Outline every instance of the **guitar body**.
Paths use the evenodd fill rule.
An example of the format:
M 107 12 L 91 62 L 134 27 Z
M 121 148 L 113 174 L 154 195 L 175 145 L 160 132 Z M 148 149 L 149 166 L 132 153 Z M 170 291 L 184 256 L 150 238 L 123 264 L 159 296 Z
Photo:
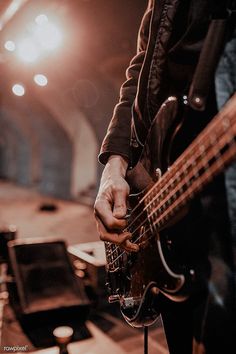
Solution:
M 129 324 L 135 327 L 148 326 L 155 322 L 160 313 L 160 297 L 166 297 L 175 302 L 185 301 L 193 293 L 203 292 L 205 286 L 195 270 L 179 257 L 173 245 L 173 231 L 169 237 L 169 230 L 175 228 L 185 215 L 189 205 L 188 203 L 173 212 L 173 217 L 165 217 L 165 211 L 168 212 L 168 208 L 175 204 L 175 197 L 180 199 L 178 194 L 174 194 L 175 186 L 172 182 L 178 183 L 178 170 L 171 175 L 170 171 L 174 162 L 207 124 L 205 113 L 195 111 L 174 97 L 170 97 L 162 106 L 154 120 L 139 162 L 127 175 L 127 180 L 131 188 L 132 193 L 129 199 L 130 213 L 127 230 L 132 233 L 132 242 L 137 243 L 140 249 L 138 253 L 128 253 L 114 244 L 106 243 L 106 252 L 108 260 L 107 270 L 109 297 L 110 302 L 119 301 L 122 315 Z M 176 238 L 181 239 L 181 235 L 177 233 Z M 191 173 L 191 163 L 188 167 Z M 198 171 L 202 173 L 202 168 Z M 192 178 L 191 182 L 196 180 Z

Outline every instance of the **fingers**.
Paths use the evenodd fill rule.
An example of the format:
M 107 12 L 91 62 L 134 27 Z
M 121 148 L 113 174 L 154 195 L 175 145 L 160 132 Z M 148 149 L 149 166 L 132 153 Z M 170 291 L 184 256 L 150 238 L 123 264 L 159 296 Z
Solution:
M 117 190 L 117 188 L 114 192 L 114 198 L 113 215 L 114 217 L 120 219 L 125 217 L 126 216 L 127 208 L 127 198 L 128 192 L 125 190 Z
M 101 240 L 110 242 L 118 245 L 127 251 L 137 251 L 139 247 L 130 241 L 131 237 L 131 234 L 127 232 L 122 232 L 127 226 L 126 216 L 127 208 L 127 200 L 129 193 L 129 186 L 124 177 L 125 171 L 127 167 L 127 161 L 123 167 L 119 164 L 119 160 L 115 158 L 108 163 L 107 163 L 102 175 L 100 186 L 94 207 L 95 216 L 97 223 L 97 229 Z
M 120 219 L 114 216 L 112 211 L 111 206 L 108 200 L 99 198 L 95 203 L 95 216 L 98 216 L 104 225 L 106 225 L 107 229 L 112 230 L 123 229 L 126 227 L 127 223 L 125 219 Z
M 138 252 L 139 250 L 139 246 L 137 244 L 133 243 L 128 240 L 127 240 L 119 246 L 128 252 Z
M 95 216 L 97 225 L 97 229 L 101 240 L 103 241 L 107 241 L 118 245 L 125 250 L 129 252 L 136 252 L 140 249 L 138 245 L 131 242 L 130 239 L 132 236 L 129 232 L 125 232 L 117 233 L 108 232 L 103 224 L 99 218 L 100 217 Z

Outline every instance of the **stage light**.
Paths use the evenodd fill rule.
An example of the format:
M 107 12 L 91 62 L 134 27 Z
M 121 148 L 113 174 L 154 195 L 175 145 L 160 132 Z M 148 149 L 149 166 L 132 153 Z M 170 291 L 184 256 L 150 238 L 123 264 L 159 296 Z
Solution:
M 5 42 L 4 46 L 6 50 L 14 52 L 13 51 L 15 50 L 15 46 L 16 47 L 14 42 L 10 40 L 9 40 Z
M 62 33 L 60 29 L 57 24 L 49 21 L 48 17 L 44 14 L 39 14 L 35 19 L 35 21 L 30 23 L 27 27 L 27 32 L 25 32 L 25 36 L 18 39 L 16 43 L 16 52 L 19 58 L 23 61 L 28 63 L 32 63 L 45 56 L 51 51 L 56 49 L 61 44 L 62 40 Z
M 42 86 L 46 86 L 48 82 L 48 80 L 46 76 L 42 74 L 37 74 L 34 76 L 34 80 L 37 85 Z
M 20 59 L 26 62 L 30 63 L 34 62 L 38 59 L 39 55 L 39 49 L 31 38 L 26 38 L 19 41 L 17 48 L 17 53 Z
M 48 22 L 44 22 L 41 24 L 36 26 L 33 30 L 33 37 L 38 44 L 40 45 L 42 49 L 47 50 L 51 50 L 55 49 L 60 45 L 62 40 L 62 36 L 60 31 L 58 27 L 52 23 Z
M 25 89 L 23 85 L 21 84 L 14 84 L 12 87 L 12 91 L 15 95 L 19 96 L 23 96 L 25 93 Z

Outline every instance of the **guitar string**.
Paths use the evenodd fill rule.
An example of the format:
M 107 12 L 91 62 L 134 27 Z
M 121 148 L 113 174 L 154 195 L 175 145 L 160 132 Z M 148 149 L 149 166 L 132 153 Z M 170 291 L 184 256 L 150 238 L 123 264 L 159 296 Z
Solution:
M 128 230 L 129 228 L 130 230 L 133 225 L 140 217 L 150 204 L 151 204 L 158 199 L 159 195 L 162 199 L 162 197 L 168 189 L 170 185 L 167 184 L 165 180 L 164 180 L 162 184 L 166 187 L 163 191 L 163 189 L 160 189 L 159 193 L 157 193 L 156 197 L 150 202 L 152 203 L 147 204 L 145 207 L 128 226 Z M 175 183 L 182 175 L 186 177 L 186 173 L 185 172 L 191 165 L 186 168 L 186 167 L 183 166 L 183 170 L 181 175 L 180 173 L 176 179 L 177 180 L 172 180 L 169 182 L 173 183 L 173 182 Z M 118 245 L 109 256 L 113 256 L 111 255 L 116 252 L 119 247 Z M 137 207 L 133 209 L 131 215 L 134 213 L 134 209 L 136 212 L 137 208 Z M 142 224 L 137 226 L 139 228 L 144 225 Z M 136 229 L 131 233 L 135 233 L 137 229 Z M 157 185 L 155 189 L 161 186 Z M 197 158 L 201 157 L 201 155 L 200 154 Z M 143 223 L 147 222 L 146 221 L 145 219 Z M 140 206 L 140 205 L 141 204 L 137 205 Z M 171 179 L 172 175 L 170 178 Z M 189 172 L 191 172 L 190 170 Z M 150 196 L 151 198 L 151 195 Z
M 211 167 L 211 171 L 207 170 L 201 177 L 202 177 L 200 182 L 199 184 L 199 180 L 195 180 L 195 181 L 191 188 L 192 188 L 191 194 L 190 191 L 191 190 L 187 190 L 181 195 L 180 200 L 178 204 L 174 203 L 173 206 L 172 210 L 173 210 L 177 207 L 179 207 L 189 196 L 192 200 L 194 193 L 196 193 L 198 189 L 198 188 L 202 188 L 203 184 L 212 179 L 217 173 L 217 172 L 221 170 L 221 168 L 225 166 L 225 163 L 229 163 L 229 161 L 232 161 L 233 157 L 235 160 L 236 156 L 236 146 L 235 142 L 231 145 L 231 149 L 226 152 L 224 156 L 224 160 L 219 162 L 219 161 L 214 163 Z M 162 219 L 165 219 L 166 214 L 168 210 L 167 209 L 163 215 L 162 214 Z M 160 220 L 157 219 L 154 224 L 158 223 Z
M 181 163 L 184 158 L 185 160 L 185 153 L 188 154 L 192 153 L 194 149 L 195 145 L 200 139 L 204 140 L 204 139 L 209 137 L 208 134 L 213 132 L 214 133 L 217 127 L 218 129 L 218 124 L 222 123 L 225 125 L 228 121 L 228 126 L 225 128 L 229 128 L 230 123 L 230 119 L 234 119 L 232 111 L 234 112 L 234 108 L 232 103 L 228 102 L 229 103 L 225 106 L 224 111 L 219 112 L 212 120 L 208 125 L 199 135 L 186 149 L 183 154 L 181 154 L 173 164 L 171 167 L 177 167 L 177 164 Z M 145 195 L 139 202 L 144 201 L 156 186 L 157 182 Z M 231 99 L 230 101 L 236 100 L 236 93 Z M 166 174 L 172 171 L 170 170 L 171 171 L 166 171 L 162 178 L 163 179 Z M 230 117 L 230 114 L 232 114 L 232 117 Z
M 190 178 L 198 178 L 195 171 L 196 167 L 192 168 L 187 175 L 186 173 L 185 176 L 186 180 L 188 178 L 187 182 L 185 181 L 184 180 L 182 184 L 176 185 L 174 189 L 172 189 L 171 193 L 165 199 L 161 200 L 161 202 L 158 206 L 159 209 L 161 209 L 169 199 L 169 200 L 174 196 L 186 186 L 188 187 L 188 184 L 190 182 Z M 209 147 L 208 151 L 207 153 L 205 149 L 204 158 L 203 160 L 202 158 L 198 166 L 198 174 L 202 167 L 203 168 L 205 169 L 209 167 L 210 160 L 215 157 L 215 145 Z M 218 153 L 226 144 L 230 144 L 234 140 L 230 135 L 230 141 L 226 140 L 224 136 L 218 140 L 217 145 L 219 146 Z M 156 211 L 156 209 L 154 209 L 149 216 L 150 218 Z M 192 187 L 190 186 L 189 186 L 190 189 Z M 151 203 L 148 205 L 151 206 Z M 156 199 L 155 197 L 154 200 Z
M 205 176 L 210 176 L 210 169 L 207 171 L 205 167 L 206 167 L 206 165 L 213 170 L 214 170 L 214 167 L 218 168 L 218 169 L 222 167 L 223 164 L 224 166 L 225 161 L 228 161 L 225 156 L 227 153 L 231 154 L 235 151 L 234 149 L 236 145 L 234 140 L 235 140 L 234 136 L 230 134 L 231 141 L 228 141 L 228 139 L 222 138 L 222 142 L 229 145 L 228 149 L 225 153 L 221 155 L 221 158 L 219 162 L 219 160 L 215 160 L 210 167 L 208 161 L 204 164 L 201 166 L 205 168 L 202 175 L 198 178 L 203 178 L 203 182 Z M 189 188 L 176 200 L 174 204 L 169 207 L 160 215 L 159 216 L 159 220 L 163 220 L 165 216 L 173 210 L 179 202 L 179 199 L 183 201 L 184 201 L 184 194 L 188 196 L 191 190 L 191 188 Z M 148 221 L 150 222 L 150 216 L 154 214 L 161 207 L 157 206 L 159 207 L 155 209 L 154 210 L 151 215 L 148 215 L 148 218 L 145 219 L 142 224 L 138 226 L 138 228 L 132 232 L 133 234 Z M 197 183 L 200 181 L 196 180 L 192 183 L 196 184 L 201 187 L 201 183 Z M 212 149 L 210 149 L 210 153 L 214 150 L 215 146 L 212 146 Z M 158 221 L 158 219 L 154 222 L 154 227 Z M 116 250 L 118 249 L 114 249 L 113 254 Z M 221 145 L 221 148 L 225 146 Z M 179 190 L 181 189 L 177 189 L 177 193 Z M 193 191 L 193 187 L 192 185 L 192 189 Z M 190 172 L 192 171 L 191 169 Z
M 193 155 L 195 149 L 199 153 L 195 159 L 196 160 L 202 156 L 203 151 L 200 151 L 199 146 L 200 142 L 203 147 L 203 142 L 206 137 L 206 141 L 209 141 L 209 129 L 205 132 L 203 131 L 199 136 L 201 140 L 190 145 L 185 151 L 184 156 L 181 155 L 176 161 L 171 167 L 171 169 L 164 174 L 161 180 L 155 183 L 155 184 L 139 202 L 137 206 L 131 212 L 130 217 L 134 213 L 141 204 L 141 202 L 145 201 L 149 195 L 155 193 L 156 199 L 160 196 L 167 192 L 169 187 L 173 184 L 177 182 L 183 175 L 177 174 L 177 178 L 175 173 L 183 159 L 188 159 L 186 163 L 184 160 L 185 165 L 181 165 L 182 173 L 185 178 L 187 177 L 185 171 L 191 166 L 188 166 L 191 161 L 188 157 Z M 212 148 L 216 141 L 214 138 L 214 142 L 207 146 L 206 149 Z M 145 207 L 145 209 L 151 205 L 154 199 L 152 199 Z M 133 220 L 129 226 L 131 226 L 141 214 L 139 214 L 137 218 Z M 156 194 L 156 188 L 159 188 L 159 192 Z M 224 130 L 219 133 L 224 134 Z M 164 185 L 164 189 L 161 189 L 162 185 Z M 211 130 L 215 129 L 212 125 Z M 217 119 L 217 124 L 219 123 Z
M 201 180 L 200 182 L 196 180 L 195 182 L 196 186 L 195 187 L 195 191 L 194 190 L 191 195 L 193 198 L 193 193 L 196 192 L 198 187 L 202 188 L 201 187 L 205 181 L 206 184 L 210 176 L 210 179 L 214 178 L 213 177 L 213 173 L 215 174 L 219 171 L 220 167 L 224 166 L 225 162 L 227 161 L 227 162 L 231 161 L 234 156 L 235 158 L 236 150 L 236 146 L 235 142 L 232 149 L 227 151 L 228 155 L 229 155 L 227 159 L 225 157 L 225 160 L 220 164 L 215 162 L 212 166 L 211 165 L 212 170 L 210 174 L 208 170 L 204 172 L 206 173 L 201 176 Z M 178 209 L 182 202 L 186 200 L 183 199 L 179 201 L 177 200 L 174 205 L 175 206 L 171 206 L 172 211 L 177 208 Z M 135 241 L 134 243 L 138 241 L 142 237 L 150 231 L 151 231 L 152 227 L 151 226 L 143 232 Z M 113 265 L 116 261 L 126 253 L 126 251 L 123 251 L 113 261 L 109 263 L 109 265 Z M 165 218 L 165 215 L 161 215 L 159 219 L 156 220 L 153 224 L 154 227 L 161 221 Z M 145 240 L 147 241 L 151 238 L 155 236 L 156 235 L 152 234 Z M 188 197 L 189 195 L 189 191 L 188 191 L 186 191 Z M 167 208 L 166 212 L 169 212 Z M 144 220 L 148 222 L 148 219 Z M 135 233 L 138 230 L 136 229 Z
M 199 143 L 199 141 L 204 140 L 205 137 L 208 137 L 208 133 L 213 130 L 214 136 L 215 134 L 215 125 L 217 125 L 217 129 L 220 121 L 222 124 L 222 119 L 225 126 L 226 122 L 227 124 L 226 129 L 230 125 L 230 121 L 229 120 L 233 118 L 232 110 L 234 114 L 233 104 L 229 103 L 234 100 L 236 96 L 234 95 L 228 103 L 228 104 L 225 105 L 223 113 L 219 112 L 217 116 L 209 124 L 207 128 L 202 131 L 198 138 L 197 143 Z M 198 144 L 194 144 L 194 140 L 193 142 L 185 151 L 190 150 L 189 153 L 192 153 L 192 150 L 194 150 L 194 146 L 198 148 Z M 157 187 L 156 183 L 150 190 L 143 198 L 141 201 L 145 199 L 147 195 L 151 193 L 153 189 Z M 177 161 L 181 161 L 182 159 L 187 157 L 181 155 L 177 160 Z M 140 203 L 133 210 L 133 211 L 139 207 Z M 228 117 L 226 120 L 225 118 L 228 113 Z M 114 250 L 115 252 L 119 247 L 119 246 Z M 170 180 L 172 176 L 170 174 Z M 232 115 L 232 117 L 229 116 Z M 193 149 L 192 147 L 193 144 Z
M 205 170 L 201 176 L 199 177 L 200 179 L 194 181 L 194 185 L 192 185 L 193 194 L 196 191 L 196 186 L 201 188 L 201 182 L 203 185 L 204 181 L 204 177 L 206 182 L 210 176 L 210 179 L 212 179 L 211 174 L 215 173 L 218 170 L 223 166 L 224 166 L 225 161 L 229 161 L 228 160 L 225 156 L 228 152 L 230 154 L 231 159 L 236 151 L 236 145 L 234 141 L 233 142 L 232 146 L 231 144 L 231 149 L 226 151 L 225 153 L 222 157 L 220 161 L 214 161 L 214 163 L 210 166 L 211 170 Z M 183 197 L 186 195 L 191 197 L 190 190 L 186 190 L 179 198 L 170 207 L 166 209 L 164 213 L 162 213 L 159 217 L 153 224 L 154 228 L 158 222 L 160 222 L 169 214 L 174 211 L 175 208 L 180 206 L 183 201 L 184 203 L 186 198 Z M 139 228 L 145 224 L 145 222 L 150 221 L 147 217 L 142 224 L 143 225 L 139 225 L 137 229 L 132 232 L 134 234 Z M 138 241 L 144 234 L 144 233 L 134 241 L 134 243 Z M 146 231 L 147 233 L 151 228 L 151 227 Z M 182 201 L 181 199 L 182 196 Z M 195 191 L 194 190 L 195 187 Z
M 207 132 L 201 137 L 203 139 L 197 139 L 201 141 L 197 141 L 192 148 L 188 153 L 189 154 L 193 155 L 193 151 L 197 149 L 198 150 L 196 151 L 201 153 L 194 159 L 196 163 L 198 159 L 202 157 L 202 152 L 206 153 L 209 148 L 212 153 L 215 147 L 214 143 L 218 141 L 215 138 L 215 131 L 214 133 L 214 138 L 215 139 L 211 140 L 211 144 L 209 146 L 209 133 L 207 128 Z M 196 170 L 197 166 L 193 166 L 195 167 L 187 172 L 190 174 L 186 174 L 186 171 L 191 167 L 190 160 L 188 160 L 187 163 L 185 161 L 185 167 L 183 164 L 182 168 L 181 175 L 180 172 L 175 180 L 171 179 L 172 176 L 170 176 L 169 181 L 172 184 L 179 180 L 179 178 L 183 176 L 182 175 L 186 178 L 193 172 L 193 177 L 196 177 L 196 173 L 194 169 Z M 151 206 L 152 203 L 158 199 L 158 197 L 164 195 L 163 190 L 160 190 L 152 200 L 147 204 L 142 212 L 133 220 L 129 226 L 129 228 L 133 225 L 138 218 L 142 215 L 143 211 L 147 209 L 147 207 Z M 205 141 L 206 136 L 208 139 L 208 146 L 206 146 L 204 151 L 200 151 L 199 147 L 199 143 L 201 143 L 201 147 L 203 145 L 201 140 Z M 161 200 L 162 204 L 158 206 L 159 211 L 160 209 L 166 202 L 166 198 L 163 200 Z M 167 202 L 173 197 L 173 193 L 175 195 L 176 187 L 173 191 L 172 189 L 172 194 L 170 198 L 168 198 Z M 218 125 L 218 129 L 222 135 L 226 132 L 220 130 L 221 126 L 219 127 Z M 170 184 L 167 184 L 167 186 L 164 190 L 164 192 L 168 191 Z M 158 187 L 157 183 L 153 188 L 153 192 Z M 187 183 L 181 185 L 182 188 L 186 186 L 187 185 L 189 181 Z M 149 217 L 157 211 L 157 209 L 154 209 L 154 210 Z M 213 154 L 213 157 L 219 153 L 221 152 L 217 150 L 217 153 Z M 115 249 L 114 249 L 112 253 L 113 253 L 117 250 Z M 184 156 L 185 160 L 188 156 Z M 166 183 L 165 179 L 162 183 Z M 137 207 L 133 209 L 133 211 L 138 208 Z M 143 225 L 139 225 L 138 228 L 139 228 Z M 219 136 L 219 131 L 217 136 L 218 138 Z M 208 154 L 205 154 L 205 159 L 207 155 Z M 201 167 L 205 167 L 203 164 Z M 213 137 L 212 133 L 211 138 Z M 180 189 L 176 191 L 182 190 Z M 140 202 L 139 205 L 137 206 L 140 206 Z M 151 194 L 150 197 L 152 197 Z M 188 154 L 183 154 L 186 155 Z M 112 255 L 111 253 L 110 256 Z
M 156 193 L 155 189 L 163 184 L 165 188 L 164 189 L 159 189 L 159 194 L 155 196 L 160 196 L 161 193 L 166 192 L 173 182 L 177 182 L 181 175 L 177 173 L 177 179 L 176 176 L 176 169 L 178 173 L 178 168 L 181 167 L 183 174 L 188 167 L 188 165 L 190 162 L 189 156 L 192 157 L 196 149 L 199 153 L 195 160 L 202 156 L 203 151 L 199 149 L 205 145 L 204 140 L 206 139 L 207 144 L 206 148 L 208 149 L 214 146 L 212 144 L 218 141 L 216 140 L 209 145 L 208 140 L 209 142 L 209 133 L 211 133 L 213 138 L 212 130 L 214 129 L 214 126 L 211 126 L 211 129 L 207 129 L 207 132 L 203 131 L 199 136 L 199 140 L 198 138 L 196 142 L 195 140 L 176 161 L 171 167 L 169 171 L 164 174 L 160 182 L 163 183 L 156 183 L 145 195 L 140 201 L 140 203 L 146 199 L 151 194 Z M 150 203 L 145 206 L 149 207 L 153 200 L 150 200 Z M 221 135 L 225 133 L 225 131 L 220 131 Z M 185 160 L 183 165 L 181 166 L 182 160 Z M 217 125 L 219 122 L 217 119 Z M 173 176 L 176 179 L 172 179 Z M 220 121 L 224 124 L 225 122 Z M 188 159 L 186 163 L 186 158 Z M 135 207 L 133 210 L 135 211 Z M 219 138 L 220 136 L 216 137 Z M 165 182 L 170 182 L 168 183 Z
M 135 239 L 133 243 L 137 243 L 142 237 L 150 231 L 152 231 L 152 227 L 150 225 L 149 228 L 144 231 L 141 235 L 139 235 L 137 239 Z M 125 254 L 125 251 L 124 251 L 111 262 L 109 262 L 109 265 L 113 265 L 117 260 Z M 140 227 L 144 226 L 146 222 L 151 221 L 147 218 L 146 218 L 141 225 L 137 226 L 139 227 L 133 231 L 132 234 L 136 234 L 135 233 Z M 158 220 L 153 224 L 154 228 L 156 224 L 162 220 L 163 220 L 164 216 L 162 213 L 161 217 L 162 218 Z M 177 206 L 175 205 L 173 206 L 172 206 L 171 210 L 167 209 L 166 212 L 170 212 Z M 153 234 L 147 238 L 146 240 L 147 242 L 150 238 L 156 236 Z M 113 252 L 113 254 L 119 249 L 120 249 L 119 245 Z
M 159 220 L 157 219 L 155 223 L 154 221 L 154 226 L 155 226 L 157 222 L 161 220 L 176 207 L 176 206 L 174 203 L 174 208 L 172 204 L 171 207 L 167 208 L 162 215 L 159 216 Z M 222 154 L 221 159 L 220 163 L 219 160 L 214 161 L 212 165 L 210 166 L 208 165 L 208 161 L 207 162 L 205 165 L 201 165 L 203 166 L 201 167 L 207 167 L 206 166 L 211 168 L 214 169 L 214 166 L 218 167 L 217 166 L 217 165 L 221 167 L 222 165 L 222 161 L 225 155 L 223 155 Z M 150 215 L 145 219 L 141 225 L 139 225 L 137 229 L 132 232 L 133 235 L 137 230 L 138 229 L 144 225 L 146 221 L 149 221 L 150 223 Z M 231 136 L 231 141 L 225 140 L 225 144 L 231 144 L 233 143 L 233 147 L 235 147 L 235 143 L 234 138 L 235 137 Z M 207 171 L 206 169 L 203 171 L 203 175 L 202 173 L 201 178 L 208 175 L 209 177 L 209 170 Z M 189 188 L 188 190 L 184 192 L 184 196 L 187 192 L 187 196 L 190 192 Z M 181 198 L 182 196 L 182 201 L 184 201 L 183 193 L 179 198 L 181 202 Z M 159 209 L 159 205 L 152 213 L 153 214 Z M 231 150 L 228 150 L 226 151 L 230 153 L 232 151 L 234 152 L 231 145 Z M 193 183 L 195 184 L 199 182 L 196 179 Z M 143 234 L 135 241 L 136 242 L 143 236 Z M 114 248 L 113 254 L 119 247 L 119 246 L 115 249 Z M 212 146 L 212 149 L 214 149 L 214 146 Z M 178 198 L 177 200 L 175 203 L 178 202 Z M 221 140 L 224 140 L 224 136 L 223 139 Z M 212 150 L 209 151 L 212 152 Z M 222 144 L 222 146 L 221 149 L 223 146 Z M 220 152 L 219 150 L 218 153 Z M 179 191 L 178 189 L 177 192 Z

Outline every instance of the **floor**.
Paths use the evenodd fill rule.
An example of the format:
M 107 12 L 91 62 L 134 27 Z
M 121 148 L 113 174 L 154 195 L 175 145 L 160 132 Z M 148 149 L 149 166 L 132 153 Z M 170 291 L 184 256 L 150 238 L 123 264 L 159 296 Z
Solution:
M 68 201 L 58 200 L 40 195 L 33 190 L 23 188 L 4 181 L 0 181 L 0 229 L 13 224 L 17 229 L 17 238 L 21 240 L 38 239 L 46 240 L 53 238 L 63 240 L 70 249 L 87 244 L 97 242 L 98 238 L 96 230 L 92 207 Z M 93 350 L 88 345 L 84 353 L 96 354 L 95 347 L 99 353 L 100 346 L 99 342 L 107 337 L 106 346 L 102 350 L 102 354 L 111 354 L 116 352 L 115 348 L 120 348 L 120 353 L 142 354 L 144 350 L 143 332 L 142 329 L 135 329 L 128 325 L 121 316 L 118 305 L 112 305 L 107 303 L 106 293 L 104 284 L 99 284 L 100 290 L 99 303 L 92 306 L 88 319 L 96 333 L 93 343 L 98 341 Z M 168 354 L 168 350 L 164 333 L 160 319 L 158 319 L 154 325 L 149 328 L 149 354 Z M 3 346 L 12 345 L 22 345 L 26 344 L 27 339 L 20 338 L 18 324 L 6 316 L 6 320 L 8 320 L 8 328 L 3 322 L 2 338 L 0 349 L 0 353 L 3 353 Z M 74 353 L 82 353 L 79 348 L 71 351 Z M 104 273 L 106 269 L 100 265 L 98 267 Z M 85 343 L 92 343 L 85 340 Z

